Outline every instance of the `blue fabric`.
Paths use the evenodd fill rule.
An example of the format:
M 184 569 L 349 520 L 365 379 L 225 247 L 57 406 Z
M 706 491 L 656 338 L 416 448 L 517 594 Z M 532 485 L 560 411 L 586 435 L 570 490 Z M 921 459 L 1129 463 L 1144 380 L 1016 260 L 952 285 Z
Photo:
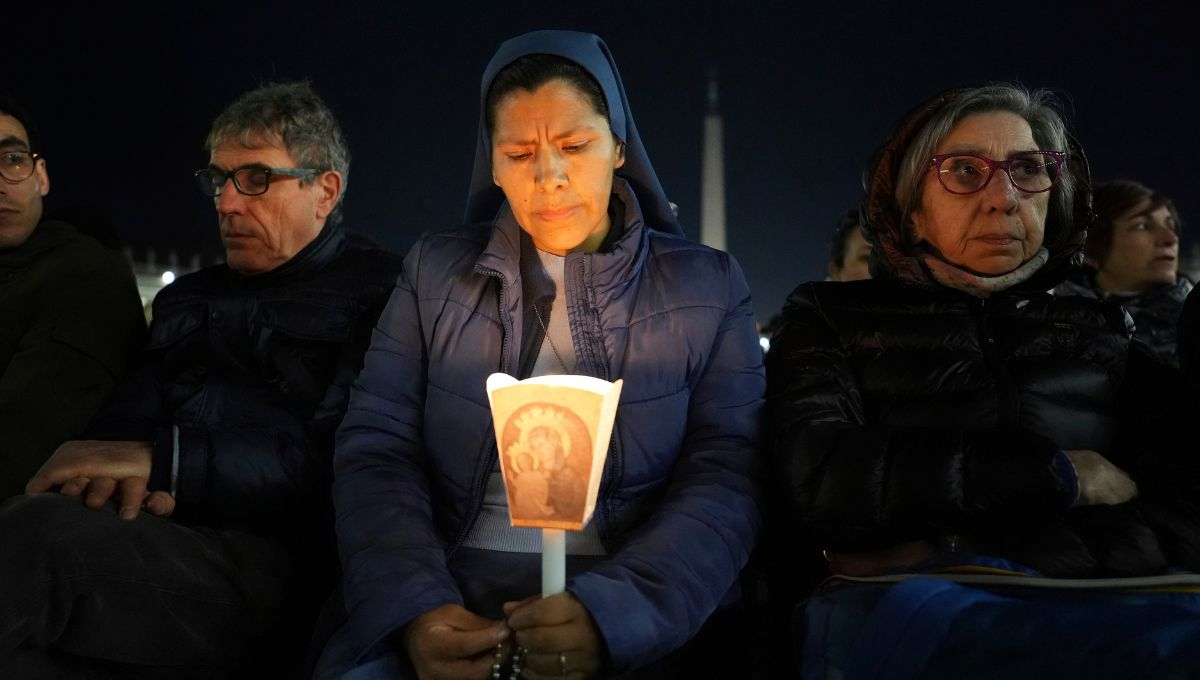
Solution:
M 1064 505 L 1068 507 L 1074 506 L 1079 500 L 1080 490 L 1078 475 L 1074 465 L 1065 451 L 1059 451 L 1055 457 L 1053 464 L 1053 472 L 1061 484 Z
M 760 533 L 760 475 L 759 426 L 764 380 L 748 288 L 738 264 L 727 254 L 645 227 L 634 192 L 618 177 L 613 196 L 625 218 L 610 250 L 567 255 L 566 295 L 580 373 L 625 381 L 593 521 L 609 553 L 592 568 L 569 579 L 566 587 L 586 605 L 605 640 L 614 672 L 640 667 L 683 645 L 695 634 L 733 586 Z M 388 307 L 382 315 L 337 439 L 334 494 L 350 631 L 341 637 L 357 648 L 349 655 L 335 650 L 328 655 L 364 663 L 396 647 L 380 643 L 420 614 L 447 603 L 463 603 L 463 594 L 446 564 L 479 513 L 496 450 L 484 381 L 493 371 L 515 372 L 525 324 L 520 268 L 521 230 L 507 209 L 494 224 L 471 225 L 425 237 L 413 247 Z
M 893 680 L 950 678 L 1078 677 L 1083 678 L 1192 678 L 1200 671 L 1200 596 L 1185 592 L 1145 592 L 1113 589 L 1071 590 L 1060 588 L 1008 586 L 984 589 L 933 578 L 914 578 L 898 584 L 852 584 L 819 591 L 805 607 L 802 659 L 802 677 Z
M 493 80 L 504 67 L 521 57 L 534 54 L 548 54 L 563 57 L 578 64 L 597 80 L 608 104 L 612 132 L 625 143 L 625 163 L 615 173 L 630 184 L 643 210 L 645 224 L 654 229 L 682 236 L 683 232 L 657 177 L 637 130 L 616 64 L 607 46 L 598 36 L 574 31 L 544 30 L 525 34 L 504 42 L 488 64 L 482 80 L 480 94 L 480 115 L 476 151 L 464 222 L 469 223 L 493 220 L 504 201 L 504 195 L 494 183 L 491 168 L 491 143 L 484 120 L 484 110 L 487 94 Z

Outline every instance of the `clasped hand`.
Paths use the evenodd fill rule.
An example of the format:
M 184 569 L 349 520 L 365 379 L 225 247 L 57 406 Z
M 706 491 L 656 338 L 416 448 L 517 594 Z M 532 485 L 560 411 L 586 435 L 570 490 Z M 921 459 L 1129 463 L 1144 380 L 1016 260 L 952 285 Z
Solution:
M 1123 470 L 1112 463 L 1100 453 L 1089 450 L 1069 450 L 1065 452 L 1075 468 L 1080 492 L 1078 505 L 1114 505 L 1127 502 L 1138 496 L 1137 483 Z
M 476 615 L 457 605 L 445 605 L 421 615 L 405 629 L 403 645 L 421 680 L 487 680 L 490 676 L 498 644 L 506 658 L 516 646 L 525 648 L 521 677 L 531 680 L 568 678 L 578 680 L 596 677 L 602 664 L 599 632 L 586 608 L 571 593 L 561 593 L 547 598 L 533 597 L 523 601 L 506 603 L 503 607 L 506 621 L 494 621 Z
M 514 632 L 517 645 L 527 650 L 523 663 L 522 677 L 528 680 L 546 680 L 565 677 L 577 680 L 596 677 L 602 665 L 602 652 L 599 632 L 590 614 L 580 601 L 571 593 L 565 592 L 544 598 L 536 596 L 523 601 L 506 603 L 503 608 L 509 626 Z
M 175 509 L 175 499 L 165 491 L 149 492 L 147 487 L 152 464 L 152 444 L 147 442 L 78 440 L 63 443 L 29 481 L 24 492 L 28 494 L 44 493 L 56 486 L 61 486 L 59 493 L 69 496 L 83 495 L 85 504 L 91 508 L 99 508 L 111 499 L 115 501 L 120 516 L 124 519 L 134 519 L 142 508 L 156 515 L 167 516 Z

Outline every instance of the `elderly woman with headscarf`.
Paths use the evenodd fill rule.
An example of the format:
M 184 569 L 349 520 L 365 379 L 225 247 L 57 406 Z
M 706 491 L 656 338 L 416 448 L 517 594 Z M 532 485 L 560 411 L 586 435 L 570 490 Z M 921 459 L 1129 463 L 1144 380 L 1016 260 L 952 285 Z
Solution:
M 648 677 L 671 677 L 673 652 L 686 644 L 732 591 L 759 533 L 759 415 L 765 386 L 748 288 L 732 257 L 685 240 L 641 142 L 612 56 L 600 38 L 582 33 L 543 30 L 504 42 L 484 73 L 481 94 L 482 116 L 465 226 L 425 237 L 411 249 L 389 306 L 383 313 L 337 440 L 334 495 L 349 621 L 323 659 L 323 672 L 392 664 L 396 676 L 498 678 L 512 649 L 525 677 L 588 678 L 640 670 Z M 575 373 L 624 382 L 594 518 L 582 533 L 568 532 L 567 592 L 539 600 L 539 532 L 509 526 L 484 380 L 497 370 L 518 377 Z
M 1094 192 L 1093 205 L 1096 217 L 1089 229 L 1085 247 L 1085 268 L 1055 289 L 1056 294 L 1109 299 L 1121 305 L 1133 317 L 1135 338 L 1149 345 L 1161 358 L 1178 366 L 1177 325 L 1184 302 L 1192 288 L 1192 282 L 1178 272 L 1181 221 L 1173 200 L 1140 183 L 1128 180 L 1115 180 L 1098 184 Z
M 912 112 L 874 159 L 864 209 L 868 238 L 873 244 L 872 281 L 803 284 L 789 297 L 782 326 L 768 357 L 770 434 L 776 471 L 797 521 L 794 536 L 825 552 L 835 573 L 862 575 L 909 568 L 956 550 L 998 556 L 1057 577 L 1145 575 L 1175 567 L 1200 568 L 1196 457 L 1173 436 L 1179 424 L 1179 379 L 1138 343 L 1132 343 L 1121 308 L 1098 300 L 1056 297 L 1046 293 L 1076 267 L 1091 215 L 1088 168 L 1081 150 L 1068 135 L 1048 93 L 998 85 L 946 92 Z

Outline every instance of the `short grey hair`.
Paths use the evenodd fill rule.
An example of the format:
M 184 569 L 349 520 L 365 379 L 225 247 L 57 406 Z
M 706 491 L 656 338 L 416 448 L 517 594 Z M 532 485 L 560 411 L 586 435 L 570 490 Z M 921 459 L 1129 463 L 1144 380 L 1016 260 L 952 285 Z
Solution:
M 266 141 L 278 140 L 301 167 L 322 171 L 338 171 L 342 177 L 341 192 L 327 222 L 334 225 L 341 221 L 342 200 L 348 187 L 350 155 L 342 130 L 332 112 L 307 82 L 284 82 L 268 84 L 241 95 L 216 118 L 206 140 L 205 147 L 210 153 L 219 145 L 233 140 L 247 146 Z
M 1064 119 L 1059 113 L 1060 101 L 1051 91 L 1044 89 L 1030 90 L 1019 84 L 1000 83 L 964 90 L 948 104 L 933 114 L 908 145 L 900 164 L 895 186 L 896 205 L 901 209 L 902 224 L 908 225 L 911 213 L 921 202 L 925 174 L 936 149 L 960 121 L 972 114 L 999 111 L 1013 112 L 1029 123 L 1034 139 L 1040 150 L 1057 151 L 1070 155 L 1069 138 Z M 1071 224 L 1076 181 L 1066 159 L 1063 172 L 1051 194 L 1047 224 Z

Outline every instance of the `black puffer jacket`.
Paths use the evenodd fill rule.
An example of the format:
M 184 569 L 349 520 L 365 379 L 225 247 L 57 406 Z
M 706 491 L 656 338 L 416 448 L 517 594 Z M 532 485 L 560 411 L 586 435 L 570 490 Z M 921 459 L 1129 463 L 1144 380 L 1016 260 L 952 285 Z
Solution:
M 352 241 L 339 226 L 331 225 L 287 263 L 268 273 L 247 278 L 222 265 L 184 276 L 160 292 L 155 301 L 149 344 L 137 368 L 121 383 L 90 429 L 92 439 L 155 441 L 151 487 L 176 489 L 176 519 L 186 523 L 249 529 L 270 537 L 301 537 L 315 529 L 310 520 L 329 524 L 332 442 L 376 321 L 400 271 L 401 258 Z M 174 481 L 171 475 L 177 448 L 178 459 Z
M 916 111 L 876 160 L 865 210 L 874 251 L 874 280 L 846 283 L 808 283 L 793 292 L 768 358 L 769 422 L 777 476 L 794 517 L 793 537 L 836 552 L 869 551 L 912 540 L 957 536 L 971 549 L 1012 559 L 1056 576 L 1153 573 L 1170 565 L 1200 567 L 1199 497 L 1191 453 L 1172 438 L 1181 404 L 1179 377 L 1130 338 L 1122 310 L 1101 301 L 1056 298 L 1045 292 L 1076 266 L 1091 213 L 1087 166 L 1078 148 L 1071 149 L 1069 167 L 1079 181 L 1074 211 L 1051 212 L 1047 227 L 1048 263 L 1030 280 L 983 300 L 936 284 L 905 243 L 890 191 L 906 140 L 953 92 Z M 1095 449 L 1139 482 L 1139 498 L 1119 506 L 1069 508 L 1074 476 L 1061 450 Z
M 1055 295 L 1071 295 L 1109 300 L 1122 306 L 1131 316 L 1134 324 L 1134 337 L 1147 345 L 1160 357 L 1175 366 L 1179 365 L 1178 339 L 1177 326 L 1184 303 L 1194 285 L 1185 277 L 1179 276 L 1174 283 L 1158 286 L 1137 294 L 1106 294 L 1095 284 L 1095 271 L 1088 266 L 1084 271 L 1072 276 L 1055 289 Z

